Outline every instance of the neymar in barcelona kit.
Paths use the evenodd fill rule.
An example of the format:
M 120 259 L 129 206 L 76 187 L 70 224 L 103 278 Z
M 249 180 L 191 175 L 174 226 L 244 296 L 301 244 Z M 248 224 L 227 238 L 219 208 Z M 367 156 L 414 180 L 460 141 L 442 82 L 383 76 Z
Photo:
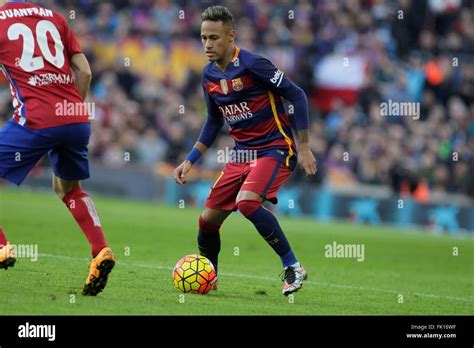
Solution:
M 227 163 L 212 187 L 205 204 L 205 209 L 199 218 L 198 244 L 201 255 L 209 258 L 217 270 L 220 247 L 220 227 L 229 214 L 238 209 L 255 227 L 280 258 L 284 269 L 284 283 L 282 294 L 288 295 L 300 289 L 307 275 L 294 253 L 275 216 L 261 205 L 267 200 L 277 204 L 277 192 L 286 181 L 297 165 L 309 175 L 314 175 L 316 171 L 316 162 L 309 146 L 309 126 L 308 103 L 305 93 L 267 59 L 235 46 L 235 32 L 233 16 L 226 7 L 212 5 L 202 15 L 201 38 L 205 52 L 210 62 L 203 70 L 202 85 L 208 116 L 195 145 L 183 163 L 175 169 L 175 180 L 180 184 L 186 184 L 186 176 L 192 166 L 212 144 L 225 123 L 235 143 L 233 154 L 237 157 Z M 286 114 L 282 99 L 287 99 L 293 106 L 295 114 L 291 118 Z M 296 128 L 298 144 L 296 143 L 291 129 Z

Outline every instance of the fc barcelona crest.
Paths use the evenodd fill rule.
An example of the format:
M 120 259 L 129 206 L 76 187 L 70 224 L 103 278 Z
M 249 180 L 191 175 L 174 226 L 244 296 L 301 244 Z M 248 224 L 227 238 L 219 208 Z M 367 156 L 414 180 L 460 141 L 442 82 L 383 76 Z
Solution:
M 220 82 L 221 89 L 224 94 L 227 95 L 228 93 L 228 87 L 227 80 L 223 79 L 221 79 Z
M 234 91 L 241 91 L 243 88 L 243 83 L 241 79 L 242 78 L 232 79 L 232 87 Z

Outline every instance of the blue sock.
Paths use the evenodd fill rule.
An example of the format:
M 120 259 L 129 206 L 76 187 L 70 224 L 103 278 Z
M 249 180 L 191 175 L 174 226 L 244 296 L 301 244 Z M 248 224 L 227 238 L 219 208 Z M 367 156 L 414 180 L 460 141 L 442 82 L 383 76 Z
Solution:
M 252 222 L 260 234 L 280 257 L 284 268 L 297 263 L 298 262 L 292 250 L 288 241 L 277 220 L 272 213 L 261 206 L 261 202 L 250 200 L 243 200 L 238 203 L 238 208 L 246 218 Z
M 220 233 L 219 232 L 220 224 L 211 223 L 206 221 L 200 217 L 199 220 L 198 245 L 201 255 L 209 259 L 213 265 L 217 274 L 218 268 L 218 255 L 220 251 L 221 247 Z
M 285 255 L 281 256 L 282 263 L 284 268 L 293 265 L 298 262 L 293 252 L 290 247 L 290 249 Z

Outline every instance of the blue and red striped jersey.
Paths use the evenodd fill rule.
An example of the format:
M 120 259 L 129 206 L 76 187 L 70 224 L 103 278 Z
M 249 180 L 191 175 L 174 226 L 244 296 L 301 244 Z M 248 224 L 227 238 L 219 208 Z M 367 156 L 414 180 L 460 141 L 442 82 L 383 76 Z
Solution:
M 227 122 L 229 132 L 235 142 L 235 150 L 257 150 L 257 157 L 274 157 L 280 160 L 289 167 L 294 168 L 296 161 L 296 147 L 291 128 L 289 118 L 285 111 L 282 98 L 292 101 L 301 97 L 304 92 L 290 80 L 266 58 L 236 47 L 235 53 L 225 71 L 220 70 L 216 63 L 212 62 L 205 66 L 202 77 L 202 81 L 208 112 L 208 121 L 223 125 L 223 121 Z M 307 112 L 307 100 L 305 95 L 299 103 L 306 103 L 306 114 Z M 205 131 L 204 126 L 201 138 Z M 308 118 L 307 114 L 301 116 Z

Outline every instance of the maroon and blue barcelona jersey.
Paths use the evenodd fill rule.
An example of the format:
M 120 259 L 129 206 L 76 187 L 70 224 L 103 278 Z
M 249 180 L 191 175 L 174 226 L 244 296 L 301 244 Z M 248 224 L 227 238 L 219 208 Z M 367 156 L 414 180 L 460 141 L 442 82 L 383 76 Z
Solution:
M 294 168 L 296 161 L 296 148 L 288 116 L 285 111 L 282 98 L 291 100 L 302 91 L 267 59 L 237 47 L 235 53 L 225 71 L 220 70 L 216 63 L 209 63 L 203 70 L 202 82 L 208 111 L 208 120 L 223 124 L 223 120 L 227 123 L 229 132 L 235 142 L 235 150 L 257 150 L 257 157 L 273 157 L 278 159 L 288 167 Z

